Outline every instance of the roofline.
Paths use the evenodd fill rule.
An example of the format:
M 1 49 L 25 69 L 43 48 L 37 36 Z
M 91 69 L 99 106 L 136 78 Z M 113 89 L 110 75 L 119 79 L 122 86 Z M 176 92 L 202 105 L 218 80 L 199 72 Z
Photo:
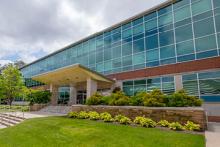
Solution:
M 115 28 L 119 27 L 121 25 L 128 23 L 130 21 L 134 20 L 143 15 L 145 15 L 152 12 L 156 10 L 164 7 L 172 3 L 179 1 L 180 0 L 166 0 L 166 1 L 149 9 L 138 14 L 133 16 L 118 23 L 100 31 L 86 37 L 77 41 L 62 48 L 49 54 L 34 61 L 28 64 L 27 64 L 20 68 L 20 70 L 35 63 L 47 58 L 58 53 L 63 51 L 80 43 L 90 39 L 96 36 L 101 35 L 101 33 L 103 33 Z
M 77 63 L 75 64 L 74 64 L 62 67 L 51 71 L 46 72 L 39 74 L 33 76 L 33 78 L 39 76 L 46 75 L 46 74 L 58 71 L 62 69 L 68 68 L 76 66 L 81 68 L 87 71 L 95 74 L 109 81 L 110 82 L 114 83 L 115 81 L 101 74 L 86 67 L 78 63 Z

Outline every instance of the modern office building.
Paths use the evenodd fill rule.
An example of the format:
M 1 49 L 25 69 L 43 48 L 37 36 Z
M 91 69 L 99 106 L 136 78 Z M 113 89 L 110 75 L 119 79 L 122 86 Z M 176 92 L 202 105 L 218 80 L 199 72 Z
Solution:
M 108 92 L 116 87 L 120 87 L 128 95 L 133 95 L 139 91 L 149 91 L 155 88 L 161 89 L 165 93 L 170 93 L 184 88 L 189 94 L 197 96 L 201 98 L 206 102 L 220 102 L 220 0 L 169 0 L 162 4 L 99 32 L 87 37 L 27 65 L 21 68 L 27 86 L 52 90 L 52 104 L 69 104 L 82 103 L 97 90 L 103 92 Z

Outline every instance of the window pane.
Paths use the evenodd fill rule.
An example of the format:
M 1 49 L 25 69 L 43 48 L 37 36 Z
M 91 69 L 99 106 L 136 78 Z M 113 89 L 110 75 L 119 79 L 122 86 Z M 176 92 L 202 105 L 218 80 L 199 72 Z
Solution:
M 102 51 L 98 51 L 100 52 L 96 52 L 96 63 L 104 61 L 103 60 L 103 53 L 105 52 Z M 84 60 L 84 59 L 83 58 L 83 60 Z
M 146 42 L 146 47 L 147 51 L 149 49 L 157 48 L 158 46 L 158 34 L 148 37 L 145 38 Z
M 145 30 L 150 30 L 157 29 L 157 19 L 152 19 L 154 20 L 151 20 L 147 22 L 145 22 Z
M 141 53 L 133 55 L 133 64 L 135 65 L 145 63 L 145 54 L 144 53 Z
M 133 28 L 133 35 L 136 35 L 144 32 L 143 24 L 139 25 L 138 25 L 134 27 Z
M 136 80 L 134 81 L 134 85 L 145 85 L 146 84 L 146 80 L 145 79 L 143 80 Z
M 144 20 L 147 21 L 156 17 L 157 17 L 157 14 L 158 13 L 155 12 L 145 15 Z
M 210 72 L 206 72 L 200 73 L 198 75 L 199 79 L 203 79 L 212 78 L 219 78 L 220 80 L 220 71 L 214 71 Z
M 190 3 L 190 0 L 181 0 L 177 2 L 173 5 L 174 9 L 174 10 L 179 8 Z
M 220 94 L 220 79 L 212 79 L 208 80 L 209 79 L 205 80 L 200 80 L 199 83 L 200 91 L 201 95 L 209 95 Z
M 220 15 L 216 16 L 215 17 L 216 28 L 217 32 L 220 32 Z
M 192 25 L 191 24 L 189 25 L 185 25 L 187 26 L 180 27 L 175 30 L 176 40 L 177 43 L 182 41 L 192 39 L 193 37 L 192 29 Z
M 113 68 L 117 68 L 121 67 L 121 58 L 117 58 L 119 59 L 115 59 L 112 61 L 113 67 Z
M 213 0 L 214 8 L 219 7 L 220 7 L 220 1 L 218 0 Z
M 114 58 L 121 57 L 121 46 L 117 46 L 119 47 L 112 48 L 112 57 Z
M 127 87 L 123 87 L 123 91 L 124 91 L 126 95 L 131 96 L 133 95 L 133 86 L 125 86 Z
M 159 50 L 157 49 L 153 50 L 151 50 L 146 52 L 146 61 L 148 62 L 152 61 L 159 60 Z
M 111 48 L 104 50 L 104 60 L 108 60 L 112 58 L 111 53 Z
M 158 11 L 158 15 L 162 15 L 172 11 L 172 5 L 170 5 L 166 7 L 161 9 Z
M 122 56 L 128 55 L 132 54 L 132 43 L 125 43 L 127 44 L 123 44 L 122 47 Z
M 201 38 L 195 40 L 196 46 L 196 51 L 204 51 L 212 49 L 215 49 L 216 48 L 216 44 L 215 35 L 210 35 L 212 36 L 209 36 Z
M 212 6 L 211 5 L 211 1 L 209 0 L 202 0 L 198 1 L 192 4 L 192 14 L 194 15 L 198 15 L 196 14 L 202 13 L 206 11 L 211 10 Z
M 173 17 L 172 13 L 167 13 L 169 14 L 166 14 L 162 16 L 161 15 L 158 19 L 159 23 L 158 25 L 161 26 L 171 23 L 172 23 L 173 19 Z
M 98 72 L 102 72 L 104 70 L 104 66 L 103 63 L 99 63 L 98 65 L 97 63 L 97 70 Z
M 205 36 L 206 35 L 215 33 L 214 32 L 214 27 L 213 18 L 208 18 L 210 19 L 206 19 L 195 23 L 194 24 L 195 37 Z
M 190 6 L 188 5 L 184 7 L 177 10 L 175 10 L 174 14 L 175 22 L 185 19 L 191 17 L 190 8 Z
M 146 61 L 148 62 L 152 61 L 159 60 L 159 50 L 157 49 L 153 50 L 150 50 L 146 52 Z
M 124 38 L 122 39 L 127 38 L 132 36 L 132 30 L 130 28 L 122 32 L 122 38 Z
M 175 55 L 175 46 L 173 45 L 169 46 L 168 46 L 161 48 L 160 49 L 160 58 L 162 59 L 171 58 L 169 57 L 174 57 Z
M 143 17 L 142 17 L 140 18 L 139 18 L 135 20 L 132 22 L 134 27 L 135 24 L 136 25 L 143 23 Z
M 127 66 L 132 65 L 132 56 L 125 56 L 127 57 L 123 57 L 122 60 L 122 64 L 123 66 Z
M 112 69 L 112 61 L 110 61 L 112 60 L 108 61 L 104 63 L 104 71 L 108 71 Z
M 189 54 L 194 53 L 194 47 L 193 42 L 191 39 L 190 41 L 182 42 L 176 45 L 177 53 L 178 56 L 181 55 Z
M 133 44 L 133 52 L 135 53 L 139 52 L 144 51 L 144 39 L 139 39 L 141 40 L 134 41 Z
M 174 42 L 174 34 L 172 29 L 171 31 L 167 31 L 167 32 L 160 33 L 160 46 L 164 46 L 167 45 L 175 43 Z

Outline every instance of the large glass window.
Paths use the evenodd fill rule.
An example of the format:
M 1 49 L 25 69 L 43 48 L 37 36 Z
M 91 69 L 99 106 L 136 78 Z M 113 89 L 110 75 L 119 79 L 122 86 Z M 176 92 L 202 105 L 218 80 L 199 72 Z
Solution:
M 190 8 L 190 7 L 191 6 L 187 5 L 183 7 L 174 11 L 174 16 L 175 22 L 177 22 L 187 18 L 191 17 Z
M 215 16 L 216 30 L 218 32 L 220 32 L 220 15 L 216 16 Z
M 141 25 L 134 26 L 133 29 L 133 34 L 134 36 L 144 32 L 144 29 L 143 24 L 139 24 Z
M 210 35 L 212 36 L 209 36 L 201 38 L 195 40 L 196 47 L 196 51 L 204 51 L 214 49 L 216 49 L 216 42 L 215 35 Z
M 168 46 L 161 48 L 160 49 L 160 58 L 163 59 L 174 57 L 175 57 L 175 46 L 173 45 L 169 46 Z
M 175 43 L 174 42 L 174 34 L 172 29 L 171 31 L 167 31 L 167 32 L 160 33 L 159 37 L 160 39 L 160 46 L 165 46 L 171 44 Z
M 193 37 L 192 29 L 192 25 L 190 24 L 185 26 L 184 26 L 177 28 L 176 27 L 175 33 L 176 37 L 176 41 L 177 43 L 182 41 L 192 39 Z
M 148 30 L 146 31 L 151 30 L 157 29 L 157 19 L 152 19 L 152 20 L 145 22 L 145 30 Z
M 187 92 L 188 94 L 198 96 L 199 94 L 198 88 L 198 84 L 197 75 L 195 74 L 187 74 L 189 75 L 184 75 L 182 76 L 183 82 L 183 87 Z
M 121 57 L 121 46 L 117 46 L 117 47 L 112 48 L 112 57 L 114 58 Z
M 122 38 L 124 38 L 122 39 L 127 38 L 132 36 L 132 31 L 129 27 L 129 29 L 123 31 L 122 34 Z
M 211 34 L 215 33 L 214 32 L 214 27 L 213 18 L 208 18 L 210 19 L 207 19 L 200 21 L 194 23 L 194 25 L 195 37 L 199 37 Z
M 188 41 L 182 42 L 177 44 L 176 46 L 177 54 L 178 56 L 187 54 L 191 54 L 194 53 L 194 45 L 192 40 L 190 40 Z
M 144 39 L 139 39 L 141 40 L 134 41 L 133 44 L 133 51 L 134 53 L 141 52 L 145 50 L 144 47 Z
M 128 55 L 132 54 L 132 43 L 125 43 L 127 44 L 123 44 L 122 47 L 122 56 Z
M 110 71 L 112 68 L 112 61 L 110 60 L 105 62 L 104 63 L 104 71 Z
M 159 47 L 158 46 L 158 34 L 148 37 L 145 38 L 146 42 L 145 40 L 146 44 L 146 48 L 147 50 L 155 48 Z
M 211 2 L 210 0 L 199 0 L 195 2 L 192 4 L 192 14 L 195 15 L 205 12 L 211 10 L 212 7 Z
M 166 25 L 172 23 L 173 19 L 173 17 L 172 13 L 167 13 L 169 14 L 166 14 L 162 16 L 161 16 L 158 18 L 159 20 L 158 19 L 159 23 L 158 25 L 161 26 Z
M 148 62 L 155 61 L 159 60 L 159 50 L 157 49 L 153 49 L 155 50 L 150 50 L 146 52 L 146 61 Z
M 133 64 L 136 65 L 145 63 L 145 53 L 141 53 L 133 55 Z
M 122 58 L 122 65 L 124 66 L 128 66 L 132 65 L 132 56 L 126 56 Z
M 218 0 L 213 0 L 213 2 L 214 8 L 219 7 L 220 7 L 220 1 Z

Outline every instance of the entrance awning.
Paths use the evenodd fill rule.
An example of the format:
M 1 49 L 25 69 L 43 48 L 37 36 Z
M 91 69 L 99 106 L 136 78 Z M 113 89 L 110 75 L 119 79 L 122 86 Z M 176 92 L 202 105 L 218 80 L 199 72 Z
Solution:
M 48 72 L 34 76 L 32 79 L 46 84 L 63 85 L 68 85 L 71 83 L 75 83 L 84 82 L 89 78 L 93 79 L 93 80 L 110 83 L 113 83 L 114 81 L 104 76 L 83 66 L 79 64 L 73 64 L 75 65 L 68 66 L 61 68 L 57 69 L 53 71 Z

